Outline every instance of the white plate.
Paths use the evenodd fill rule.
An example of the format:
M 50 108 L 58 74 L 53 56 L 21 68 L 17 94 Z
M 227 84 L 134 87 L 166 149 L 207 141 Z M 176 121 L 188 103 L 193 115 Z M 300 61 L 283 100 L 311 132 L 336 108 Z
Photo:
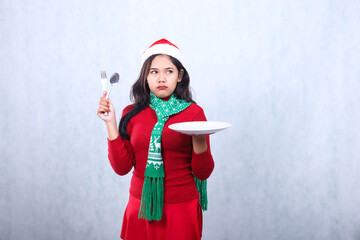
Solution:
M 231 124 L 223 122 L 207 121 L 192 121 L 190 122 L 185 122 L 173 124 L 169 125 L 169 128 L 175 131 L 186 134 L 211 134 L 225 129 L 231 126 Z

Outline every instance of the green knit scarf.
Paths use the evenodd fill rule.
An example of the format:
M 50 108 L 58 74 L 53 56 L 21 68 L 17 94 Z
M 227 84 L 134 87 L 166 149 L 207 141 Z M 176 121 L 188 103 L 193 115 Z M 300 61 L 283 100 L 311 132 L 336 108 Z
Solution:
M 148 158 L 144 176 L 145 176 L 142 193 L 140 208 L 138 217 L 150 221 L 155 220 L 159 221 L 162 217 L 163 204 L 164 200 L 164 185 L 163 178 L 165 177 L 161 149 L 161 138 L 163 129 L 166 122 L 170 116 L 178 113 L 186 109 L 191 103 L 186 102 L 183 100 L 177 99 L 173 94 L 167 102 L 157 97 L 151 92 L 150 106 L 156 113 L 158 121 L 153 128 L 151 135 L 149 147 Z M 200 195 L 200 203 L 203 210 L 207 210 L 206 181 L 201 181 L 195 177 L 196 185 Z

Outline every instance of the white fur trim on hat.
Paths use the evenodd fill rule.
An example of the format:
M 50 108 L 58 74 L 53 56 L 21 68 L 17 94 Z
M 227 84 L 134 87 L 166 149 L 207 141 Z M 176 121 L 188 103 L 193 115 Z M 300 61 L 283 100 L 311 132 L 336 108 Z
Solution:
M 151 56 L 157 54 L 165 54 L 173 57 L 180 61 L 181 63 L 183 62 L 183 58 L 181 53 L 179 49 L 173 44 L 167 40 L 165 39 L 161 39 L 152 44 L 148 49 L 144 51 L 142 58 L 142 64 Z

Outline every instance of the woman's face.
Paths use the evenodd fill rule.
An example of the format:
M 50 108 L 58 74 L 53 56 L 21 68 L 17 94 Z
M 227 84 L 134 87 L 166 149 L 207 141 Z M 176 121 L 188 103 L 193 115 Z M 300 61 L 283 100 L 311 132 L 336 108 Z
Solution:
M 153 59 L 147 78 L 147 82 L 149 86 L 151 92 L 156 96 L 160 98 L 165 98 L 171 95 L 174 91 L 176 87 L 178 82 L 181 82 L 183 73 L 183 69 L 179 72 L 176 67 L 171 61 L 169 56 L 165 55 L 158 55 Z

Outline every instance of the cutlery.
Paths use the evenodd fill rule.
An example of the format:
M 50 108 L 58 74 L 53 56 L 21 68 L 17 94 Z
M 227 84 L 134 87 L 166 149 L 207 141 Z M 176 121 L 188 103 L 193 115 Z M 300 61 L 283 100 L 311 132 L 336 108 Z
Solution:
M 117 73 L 115 73 L 111 76 L 110 80 L 110 84 L 111 84 L 109 89 L 106 94 L 106 100 L 110 99 L 109 98 L 110 93 L 114 85 L 116 85 L 119 81 L 119 74 Z M 108 112 L 105 112 L 104 115 L 107 116 L 108 116 Z
M 106 99 L 108 99 L 111 91 L 114 85 L 116 85 L 119 81 L 119 74 L 117 73 L 115 73 L 111 76 L 110 81 L 110 85 L 111 83 L 109 90 L 108 90 L 106 95 Z
M 106 88 L 107 79 L 106 72 L 104 71 L 99 72 L 101 73 L 101 79 L 103 94 L 104 97 L 106 93 L 107 93 Z

